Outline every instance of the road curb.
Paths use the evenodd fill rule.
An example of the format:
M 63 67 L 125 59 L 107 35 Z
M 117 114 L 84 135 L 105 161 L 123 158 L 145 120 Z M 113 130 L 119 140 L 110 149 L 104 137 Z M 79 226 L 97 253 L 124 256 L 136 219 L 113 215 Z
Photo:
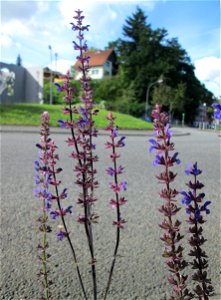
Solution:
M 31 126 L 21 126 L 5 125 L 1 125 L 0 130 L 0 132 L 5 133 L 5 132 L 10 133 L 14 133 L 18 132 L 21 133 L 25 133 L 38 134 L 40 130 L 39 127 Z M 153 135 L 153 131 L 143 130 L 119 130 L 119 135 L 130 136 L 137 136 L 135 137 L 142 136 L 151 136 Z M 185 136 L 190 135 L 190 132 L 184 131 L 180 129 L 174 128 L 174 131 L 172 127 L 173 136 Z M 51 134 L 64 134 L 69 135 L 68 131 L 64 129 L 56 128 L 52 127 L 51 130 Z M 99 135 L 103 135 L 107 136 L 108 134 L 105 130 L 101 129 L 99 131 Z

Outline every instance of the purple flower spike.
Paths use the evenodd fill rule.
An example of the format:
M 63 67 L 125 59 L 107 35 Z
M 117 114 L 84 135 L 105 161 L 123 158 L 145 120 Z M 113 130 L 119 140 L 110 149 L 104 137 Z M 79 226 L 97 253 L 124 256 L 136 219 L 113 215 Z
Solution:
M 82 118 L 80 118 L 80 122 L 82 122 L 86 124 L 87 126 L 89 124 L 89 120 L 86 109 L 82 108 L 84 107 L 79 107 L 79 109 L 82 115 Z M 83 126 L 83 125 L 84 124 L 80 125 Z
M 62 241 L 65 236 L 66 236 L 64 231 L 60 230 L 57 235 L 59 241 Z
M 68 206 L 65 210 L 65 215 L 67 213 L 72 214 L 72 210 L 73 206 Z
M 197 169 L 197 161 L 195 164 L 191 165 L 190 163 L 188 164 L 189 166 L 187 170 L 185 170 L 185 174 L 187 175 L 191 175 L 189 174 L 197 176 L 201 174 L 202 172 L 201 170 Z
M 56 211 L 51 211 L 50 214 L 51 218 L 55 220 L 59 215 L 60 214 Z
M 152 138 L 148 140 L 152 145 L 150 146 L 149 151 L 151 154 L 152 154 L 155 149 L 157 149 L 158 144 L 155 139 Z
M 58 187 L 62 181 L 56 179 L 56 174 L 60 173 L 63 170 L 60 168 L 56 168 L 57 161 L 59 160 L 59 156 L 56 153 L 57 146 L 56 146 L 54 141 L 49 136 L 49 123 L 50 117 L 48 113 L 44 112 L 42 115 L 42 123 L 40 144 L 37 144 L 37 147 L 41 149 L 40 151 L 39 160 L 35 162 L 35 168 L 39 173 L 36 177 L 36 183 L 38 186 L 35 190 L 35 195 L 40 199 L 45 201 L 45 208 L 47 211 L 51 208 L 52 200 L 57 200 L 59 203 L 61 199 L 65 199 L 67 196 L 67 189 L 64 189 L 60 196 L 58 193 Z M 50 212 L 50 216 L 54 219 L 57 217 L 62 215 L 62 211 L 58 210 Z M 54 186 L 55 188 L 56 195 L 54 195 L 48 190 L 50 185 Z M 59 120 L 58 122 L 65 126 L 65 122 Z
M 114 169 L 111 167 L 109 167 L 106 171 L 108 175 L 112 176 L 113 177 L 115 173 Z
M 74 46 L 74 50 L 80 50 L 81 49 L 79 45 L 74 41 L 73 42 Z
M 64 199 L 67 198 L 67 188 L 65 188 L 61 194 L 60 197 L 60 199 Z
M 169 130 L 170 126 L 170 125 L 168 122 L 165 128 L 165 131 L 166 135 L 168 138 L 172 137 L 172 131 Z
M 40 169 L 40 165 L 39 161 L 35 161 L 35 170 L 38 172 Z
M 123 167 L 120 165 L 117 169 L 117 173 L 118 175 L 123 173 L 124 167 Z
M 113 130 L 113 136 L 115 139 L 118 135 L 118 132 L 117 127 L 114 127 Z
M 58 83 L 54 83 L 54 84 L 57 88 L 56 89 L 57 92 L 61 92 L 61 87 Z
M 127 189 L 127 182 L 125 181 L 124 180 L 121 184 L 121 186 L 122 190 L 126 191 Z
M 58 120 L 56 121 L 60 124 L 60 128 L 66 128 L 65 122 L 62 120 Z
M 175 163 L 179 165 L 180 161 L 178 158 L 178 152 L 171 154 L 174 149 L 174 143 L 171 143 L 172 132 L 168 129 L 170 128 L 168 113 L 162 112 L 160 106 L 156 105 L 152 113 L 154 126 L 154 135 L 157 139 L 151 138 L 149 141 L 151 145 L 149 150 L 150 154 L 155 152 L 155 159 L 153 163 L 154 166 L 160 166 L 164 170 L 156 177 L 164 187 L 160 192 L 160 196 L 164 202 L 158 210 L 165 216 L 163 220 L 159 225 L 164 231 L 163 235 L 159 238 L 164 242 L 164 250 L 162 256 L 167 258 L 166 264 L 173 275 L 168 275 L 168 281 L 172 286 L 173 288 L 170 299 L 192 299 L 191 295 L 186 286 L 186 281 L 187 277 L 181 273 L 187 264 L 182 255 L 183 248 L 179 243 L 182 238 L 180 231 L 181 222 L 177 219 L 174 220 L 176 214 L 180 209 L 176 203 L 177 203 L 176 197 L 178 193 L 175 189 L 171 187 L 172 183 L 176 177 L 176 175 L 171 169 Z M 182 192 L 183 197 L 182 202 L 183 204 L 191 202 L 191 197 L 186 192 Z
M 163 159 L 162 155 L 157 154 L 155 158 L 155 161 L 153 162 L 153 166 L 156 167 L 161 164 L 162 164 Z
M 39 160 L 35 161 L 35 169 L 38 173 L 35 181 L 36 187 L 34 190 L 35 197 L 41 202 L 41 216 L 37 219 L 40 224 L 39 229 L 42 234 L 42 241 L 39 243 L 38 248 L 40 251 L 38 256 L 42 263 L 44 260 L 43 267 L 44 272 L 42 272 L 42 268 L 38 275 L 44 287 L 43 295 L 46 291 L 49 297 L 51 294 L 48 282 L 49 282 L 48 275 L 49 272 L 47 264 L 47 258 L 51 256 L 47 251 L 47 244 L 48 246 L 47 238 L 48 234 L 52 231 L 51 227 L 47 224 L 48 218 L 48 211 L 50 210 L 51 206 L 52 195 L 49 191 L 50 177 L 50 164 L 48 158 L 51 154 L 48 150 L 49 137 L 50 131 L 50 117 L 48 112 L 44 112 L 41 117 L 40 143 L 36 145 L 39 150 Z
M 180 163 L 181 162 L 179 158 L 177 158 L 178 154 L 178 152 L 174 153 L 174 154 L 172 158 L 171 157 L 171 162 L 174 163 L 174 162 L 179 165 Z
M 127 182 L 124 180 L 119 182 L 118 176 L 122 174 L 124 169 L 120 164 L 118 167 L 117 163 L 120 156 L 116 151 L 118 148 L 126 146 L 124 142 L 125 138 L 124 136 L 118 139 L 118 129 L 115 124 L 115 118 L 112 113 L 108 113 L 106 119 L 110 122 L 104 130 L 109 131 L 109 138 L 106 144 L 106 148 L 111 150 L 110 157 L 113 163 L 113 167 L 110 167 L 106 170 L 107 174 L 113 177 L 112 181 L 109 185 L 115 195 L 115 199 L 111 199 L 109 203 L 110 207 L 111 208 L 116 210 L 117 220 L 114 220 L 112 224 L 116 226 L 116 235 L 115 248 L 112 262 L 109 274 L 108 282 L 110 283 L 112 278 L 114 268 L 117 256 L 119 244 L 120 244 L 120 230 L 124 228 L 126 222 L 121 216 L 121 206 L 126 203 L 125 197 L 120 197 L 120 193 L 127 190 Z M 110 284 L 108 284 L 106 288 L 105 293 L 104 299 L 106 299 Z
M 211 204 L 211 201 L 206 201 L 201 208 L 201 211 L 205 211 L 206 214 L 210 214 L 210 210 L 206 207 Z
M 188 194 L 184 191 L 179 193 L 182 195 L 183 195 L 182 202 L 183 206 L 184 204 L 186 205 L 190 205 L 191 201 L 192 203 L 193 197 L 193 195 L 190 191 Z
M 70 136 L 67 141 L 68 146 L 72 148 L 70 155 L 74 163 L 73 169 L 76 175 L 75 183 L 77 184 L 80 190 L 77 199 L 77 203 L 82 207 L 84 216 L 78 216 L 78 222 L 84 226 L 92 262 L 91 267 L 91 272 L 93 280 L 93 286 L 96 291 L 96 269 L 94 253 L 93 223 L 96 223 L 97 217 L 96 213 L 94 211 L 94 205 L 97 199 L 95 195 L 95 190 L 98 186 L 98 182 L 96 178 L 96 172 L 95 164 L 98 160 L 98 156 L 94 154 L 96 147 L 93 138 L 97 136 L 97 131 L 95 128 L 95 122 L 93 118 L 97 112 L 93 98 L 93 94 L 91 82 L 91 78 L 89 77 L 90 61 L 89 55 L 87 54 L 88 46 L 83 33 L 89 29 L 89 25 L 83 25 L 84 17 L 81 10 L 77 10 L 74 19 L 71 23 L 72 30 L 76 33 L 77 40 L 73 42 L 73 48 L 78 52 L 77 55 L 76 71 L 79 75 L 80 89 L 80 93 L 72 88 L 70 72 L 68 72 L 64 78 L 63 86 L 61 87 L 65 94 L 63 98 L 65 102 L 64 112 L 66 121 L 59 120 L 62 128 L 66 128 L 70 130 Z M 68 213 L 72 213 L 72 207 L 70 206 L 62 212 L 63 216 Z M 81 278 L 79 278 L 84 295 L 84 299 L 88 299 Z M 80 106 L 75 106 L 76 100 L 81 102 Z M 61 198 L 67 197 L 65 191 L 61 196 Z M 62 231 L 60 235 L 62 238 Z
M 191 264 L 192 268 L 195 272 L 192 278 L 196 284 L 193 290 L 197 299 L 209 299 L 209 296 L 213 296 L 213 286 L 211 285 L 211 281 L 207 276 L 206 270 L 208 266 L 207 256 L 205 252 L 202 248 L 202 246 L 206 240 L 203 236 L 203 231 L 202 224 L 205 223 L 204 214 L 209 214 L 210 210 L 208 209 L 208 205 L 210 205 L 212 201 L 207 201 L 203 202 L 205 195 L 203 192 L 197 193 L 204 185 L 196 178 L 203 172 L 197 168 L 197 161 L 194 165 L 189 165 L 189 169 L 184 172 L 188 175 L 193 175 L 193 181 L 188 181 L 190 182 L 186 185 L 191 189 L 187 192 L 181 192 L 182 196 L 182 204 L 186 204 L 186 212 L 188 216 L 187 223 L 188 221 L 189 227 L 190 236 L 189 243 L 192 248 L 189 254 L 191 256 L 192 260 Z M 204 297 L 206 294 L 206 298 Z
M 123 135 L 117 143 L 116 147 L 124 147 L 125 145 L 124 141 L 126 137 L 124 136 Z
M 217 103 L 213 103 L 212 106 L 215 110 L 214 114 L 214 118 L 218 119 L 219 121 L 221 118 L 221 104 Z

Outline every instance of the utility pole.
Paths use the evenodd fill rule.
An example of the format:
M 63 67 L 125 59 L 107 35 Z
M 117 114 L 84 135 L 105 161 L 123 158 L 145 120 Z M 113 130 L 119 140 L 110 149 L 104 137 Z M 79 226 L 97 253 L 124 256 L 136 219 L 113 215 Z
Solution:
M 52 55 L 52 48 L 50 44 L 48 47 L 48 48 L 50 52 L 51 70 L 50 68 L 50 100 L 49 102 L 51 106 L 53 102 L 53 101 L 52 88 L 53 88 L 52 84 L 53 86 L 53 77 L 52 64 L 53 60 Z
M 146 95 L 145 110 L 145 119 L 147 118 L 148 114 L 149 98 L 150 90 L 153 85 L 162 83 L 163 81 L 163 79 L 158 79 L 158 80 L 154 82 L 149 84 L 147 88 Z

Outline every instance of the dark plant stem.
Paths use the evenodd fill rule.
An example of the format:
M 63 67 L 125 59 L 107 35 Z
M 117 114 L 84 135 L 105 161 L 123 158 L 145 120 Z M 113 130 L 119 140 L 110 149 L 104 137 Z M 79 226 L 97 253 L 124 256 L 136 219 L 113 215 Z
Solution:
M 207 289 L 207 287 L 204 281 L 205 280 L 201 281 L 202 288 L 203 294 L 203 296 L 199 296 L 199 300 L 209 300 L 209 298 L 206 294 L 205 292 Z M 201 258 L 202 257 L 198 256 L 196 257 L 198 264 L 198 270 L 200 274 L 200 277 L 203 278 L 203 268 Z M 198 223 L 196 219 L 195 220 L 194 224 L 195 230 L 195 234 L 196 240 L 198 240 L 200 239 L 198 227 Z M 197 192 L 195 188 L 193 193 L 194 199 L 194 209 L 197 210 L 198 206 L 196 199 L 197 197 Z M 200 253 L 201 251 L 201 249 L 198 243 L 196 245 L 197 253 Z M 195 187 L 197 184 L 197 178 L 195 174 L 194 176 L 194 181 Z
M 111 266 L 109 273 L 109 276 L 107 284 L 105 291 L 104 300 L 106 300 L 108 292 L 110 287 L 114 269 L 116 261 L 118 251 L 120 240 L 120 230 L 119 226 L 117 226 L 116 233 L 116 241 L 114 251 L 113 258 Z M 116 202 L 117 204 L 116 206 L 117 222 L 120 222 L 121 219 L 120 214 L 119 195 L 118 193 L 115 193 Z M 114 180 L 116 185 L 118 185 L 117 170 L 117 164 L 115 159 L 114 162 Z M 116 154 L 114 142 L 113 131 L 112 129 L 112 151 L 114 155 Z
M 210 214 L 210 210 L 208 207 L 211 203 L 211 201 L 204 201 L 205 194 L 201 192 L 196 192 L 205 186 L 196 178 L 203 172 L 197 167 L 197 162 L 189 166 L 188 170 L 185 170 L 186 175 L 193 175 L 193 181 L 189 181 L 186 185 L 191 189 L 187 192 L 183 191 L 181 193 L 183 196 L 182 203 L 186 205 L 186 212 L 189 216 L 187 221 L 190 225 L 189 227 L 189 231 L 191 235 L 189 241 L 191 247 L 189 255 L 193 260 L 189 262 L 194 272 L 192 279 L 195 283 L 193 289 L 194 295 L 197 299 L 202 300 L 208 300 L 210 295 L 211 297 L 214 293 L 213 292 L 214 289 L 211 283 L 211 279 L 208 277 L 206 269 L 208 268 L 208 257 L 202 246 L 206 241 L 203 235 L 203 228 L 201 225 L 205 223 L 204 217 L 204 213 Z
M 86 300 L 88 299 L 84 286 L 80 270 L 77 259 L 73 244 L 72 243 L 66 224 L 63 214 L 62 213 L 59 215 L 61 215 L 62 224 L 64 228 L 65 232 L 65 237 L 67 238 L 69 246 L 70 246 L 71 252 L 73 256 L 74 261 L 76 268 L 79 280 L 82 290 L 82 291 L 84 295 L 84 299 Z M 55 186 L 56 197 L 57 199 L 57 203 L 60 213 L 61 211 L 62 212 L 62 208 L 61 206 L 59 194 L 57 186 Z M 56 177 L 55 170 L 54 166 L 52 166 L 53 178 L 56 182 Z
M 87 238 L 89 248 L 91 257 L 91 264 L 92 274 L 93 288 L 94 300 L 98 299 L 97 298 L 97 286 L 96 271 L 95 262 L 96 262 L 94 254 L 93 239 L 92 224 L 91 226 L 90 217 L 91 212 L 90 210 L 90 206 L 86 200 L 87 198 L 88 193 L 88 189 L 85 187 L 86 183 L 87 174 L 83 173 L 82 175 L 83 183 L 83 189 L 84 207 L 85 221 L 84 223 L 85 231 Z M 78 158 L 78 162 L 81 167 L 86 164 L 86 153 L 85 155 L 83 163 L 80 157 L 80 153 L 75 135 L 73 128 L 71 128 L 71 134 L 74 141 L 74 145 Z M 72 106 L 70 102 L 69 106 L 70 110 L 70 120 L 73 121 L 72 110 Z M 91 163 L 91 167 L 92 173 L 93 175 L 93 163 Z M 90 145 L 92 145 L 92 140 L 90 135 Z M 92 152 L 91 150 L 90 156 L 92 157 Z M 83 137 L 84 139 L 84 134 Z
M 40 227 L 43 234 L 42 239 L 42 245 L 39 245 L 42 251 L 41 255 L 42 254 L 40 258 L 42 262 L 42 270 L 39 275 L 41 275 L 39 277 L 43 276 L 43 283 L 42 281 L 44 288 L 44 300 L 51 300 L 50 283 L 48 276 L 49 271 L 47 267 L 47 260 L 50 256 L 47 252 L 46 250 L 48 246 L 47 239 L 47 232 L 51 231 L 51 227 L 46 225 L 48 218 L 46 210 L 46 200 L 44 196 L 42 203 L 42 208 L 43 214 L 41 220 L 42 225 Z M 42 119 L 42 126 L 43 140 L 45 144 L 47 143 L 47 139 L 48 135 L 47 130 L 44 131 L 44 127 L 43 116 Z M 44 173 L 43 179 L 44 178 L 43 186 L 44 186 L 47 190 L 48 186 L 46 183 L 46 176 Z M 47 152 L 46 148 L 41 150 L 44 152 L 44 156 L 46 156 L 46 152 Z M 44 161 L 46 167 L 47 163 L 48 162 Z
M 152 138 L 149 140 L 151 143 L 150 152 L 156 151 L 156 158 L 153 165 L 157 166 L 160 165 L 165 169 L 156 177 L 160 182 L 166 186 L 160 191 L 160 197 L 164 200 L 164 204 L 158 210 L 164 215 L 164 219 L 159 225 L 164 231 L 163 235 L 159 238 L 164 242 L 164 251 L 162 256 L 167 259 L 166 264 L 170 273 L 168 277 L 168 282 L 173 286 L 173 290 L 169 299 L 172 300 L 191 300 L 193 295 L 187 290 L 186 284 L 187 276 L 182 273 L 183 269 L 187 266 L 187 262 L 183 259 L 183 248 L 179 243 L 183 237 L 180 233 L 180 228 L 181 222 L 175 218 L 180 209 L 177 205 L 176 197 L 178 193 L 177 189 L 172 189 L 171 184 L 175 179 L 177 175 L 172 170 L 173 164 L 180 164 L 180 160 L 178 158 L 178 152 L 171 154 L 170 153 L 174 151 L 174 144 L 171 140 L 172 133 L 170 130 L 169 118 L 167 113 L 161 111 L 160 105 L 156 105 L 156 106 L 152 113 L 154 120 L 154 125 L 156 140 Z
M 85 224 L 85 230 L 88 241 L 89 248 L 91 257 L 91 269 L 92 273 L 93 289 L 94 300 L 97 300 L 97 289 L 96 268 L 96 261 L 94 253 L 93 232 L 92 228 L 92 224 L 90 219 L 91 215 L 91 204 L 86 200 L 88 195 L 88 190 L 89 189 L 84 186 L 83 187 L 84 202 Z M 92 107 L 88 108 L 88 103 L 84 101 L 85 108 L 91 122 L 90 123 L 88 137 L 89 135 L 89 147 L 90 149 L 88 155 L 90 158 L 90 163 L 91 179 L 90 179 L 92 183 L 95 182 L 94 181 L 93 168 L 93 163 L 92 156 L 93 158 L 92 149 L 92 119 L 91 108 Z M 87 79 L 85 68 L 86 68 L 84 63 L 82 60 L 82 79 L 84 83 Z M 80 57 L 83 57 L 82 42 L 82 40 L 80 40 Z M 83 183 L 86 185 L 87 172 L 86 171 L 83 175 Z M 84 165 L 86 165 L 87 161 L 87 156 L 86 151 L 85 149 L 84 161 Z M 93 184 L 91 186 L 91 196 L 93 196 Z M 83 139 L 85 139 L 85 136 L 83 132 L 82 135 Z M 83 89 L 85 93 L 86 91 L 83 85 Z M 76 150 L 79 155 L 79 152 L 77 148 L 76 149 Z M 90 99 L 90 104 L 92 101 L 92 99 Z M 81 34 L 81 30 L 79 33 Z
M 97 298 L 97 286 L 96 273 L 96 269 L 95 264 L 96 262 L 94 254 L 93 240 L 92 229 L 91 223 L 89 219 L 89 206 L 87 202 L 88 201 L 84 201 L 84 205 L 85 221 L 84 225 L 89 247 L 91 258 L 91 268 L 92 272 L 93 290 L 94 300 L 98 299 Z M 84 199 L 87 199 L 87 190 L 84 186 L 83 191 Z M 86 177 L 84 173 L 83 175 L 83 182 L 86 182 L 85 177 Z
M 167 148 L 166 134 L 165 133 L 163 128 L 162 130 L 162 134 L 164 138 L 165 154 L 165 172 L 167 180 L 166 187 L 168 192 L 169 191 L 171 190 L 169 178 L 169 169 L 168 162 L 169 154 Z M 172 214 L 171 205 L 172 203 L 170 195 L 168 198 L 168 204 L 169 212 L 168 221 L 170 225 L 170 228 L 173 228 L 174 224 L 173 225 Z M 172 242 L 171 245 L 172 253 L 175 254 L 176 252 L 175 237 L 175 233 L 173 232 L 170 233 Z M 178 285 L 180 285 L 182 281 L 181 280 L 180 272 L 176 270 L 174 270 L 175 272 L 176 278 L 177 276 Z M 183 299 L 183 295 L 182 291 L 178 291 L 176 296 L 178 297 L 177 300 L 181 300 Z M 175 255 L 174 256 L 175 258 Z
M 42 229 L 43 233 L 42 242 L 42 265 L 44 280 L 44 294 L 45 300 L 49 300 L 50 298 L 50 294 L 48 277 L 47 262 L 46 264 L 47 259 L 47 255 L 46 251 L 47 245 L 47 231 L 46 227 L 47 215 L 45 209 L 45 200 L 43 200 L 43 207 L 42 205 L 43 212 Z

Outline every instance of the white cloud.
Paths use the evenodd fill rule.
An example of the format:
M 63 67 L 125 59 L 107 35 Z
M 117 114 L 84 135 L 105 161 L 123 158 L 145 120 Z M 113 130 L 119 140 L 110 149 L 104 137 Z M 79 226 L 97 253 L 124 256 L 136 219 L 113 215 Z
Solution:
M 37 2 L 31 1 L 33 2 L 21 1 L 2 1 L 1 8 L 2 12 L 1 17 L 2 15 L 2 22 L 6 21 L 7 22 L 11 20 L 18 19 L 26 20 L 32 17 L 36 12 L 38 6 Z
M 29 36 L 31 35 L 31 31 L 28 25 L 23 22 L 22 21 L 17 19 L 14 19 L 4 24 L 2 24 L 2 32 L 3 32 L 7 35 L 15 36 L 19 36 L 23 37 L 25 36 Z
M 22 46 L 20 42 L 16 42 L 15 45 L 18 49 L 22 48 Z
M 13 43 L 12 38 L 8 35 L 2 32 L 1 33 L 1 45 L 7 48 L 11 47 L 12 43 Z
M 110 9 L 110 5 L 115 4 L 119 5 L 120 4 L 135 4 L 139 5 L 139 3 L 142 3 L 147 9 L 151 10 L 155 7 L 156 1 L 152 0 L 98 0 L 94 1 L 88 0 L 81 0 L 80 3 L 76 3 L 75 1 L 71 2 L 68 0 L 61 0 L 58 5 L 62 14 L 65 18 L 66 19 L 70 20 L 73 16 L 74 12 L 78 9 L 81 9 L 84 13 L 84 15 L 87 15 L 87 20 L 93 19 L 95 23 L 100 21 L 98 20 L 105 15 L 111 17 L 111 16 L 115 18 L 116 12 L 112 9 Z M 102 8 L 102 11 L 100 11 L 100 8 Z M 91 16 L 93 13 L 93 17 Z M 97 16 L 96 18 L 94 17 Z
M 221 88 L 221 78 L 220 74 L 221 66 L 221 58 L 215 57 L 216 56 L 212 56 L 208 57 L 204 57 L 195 61 L 194 64 L 196 69 L 195 70 L 195 74 L 199 80 L 203 82 L 207 88 L 215 94 L 215 96 L 219 96 L 221 93 L 220 86 Z
M 13 47 L 14 49 L 21 48 L 21 39 L 24 39 L 31 36 L 32 33 L 29 27 L 26 23 L 21 20 L 15 19 L 13 19 L 1 25 L 1 45 L 3 49 L 7 49 L 7 51 L 11 49 Z
M 77 21 L 72 17 L 77 14 L 74 12 L 79 9 L 83 10 L 83 14 L 85 17 L 84 25 L 90 24 L 90 31 L 85 33 L 85 38 L 88 42 L 89 47 L 93 46 L 94 47 L 101 48 L 108 44 L 109 38 L 109 32 L 106 28 L 110 28 L 110 22 L 113 25 L 111 29 L 117 24 L 116 20 L 118 16 L 118 12 L 112 7 L 108 4 L 104 2 L 100 2 L 95 1 L 95 2 L 84 0 L 81 1 L 80 4 L 74 1 L 70 2 L 69 0 L 63 0 L 58 3 L 58 7 L 63 18 L 63 23 L 68 30 L 71 31 L 70 21 L 75 23 Z M 74 39 L 76 35 L 72 33 Z
M 38 12 L 37 10 L 38 14 L 40 14 L 46 12 L 49 10 L 49 1 L 38 1 L 37 3 L 38 7 Z
M 1 31 L 4 32 L 4 38 L 9 40 L 10 36 L 14 39 L 21 38 L 26 38 L 32 36 L 30 35 L 35 35 L 34 31 L 36 28 L 36 24 L 39 24 L 38 16 L 46 12 L 49 8 L 48 2 L 41 1 L 35 2 L 37 1 L 3 1 L 2 6 L 2 18 Z

